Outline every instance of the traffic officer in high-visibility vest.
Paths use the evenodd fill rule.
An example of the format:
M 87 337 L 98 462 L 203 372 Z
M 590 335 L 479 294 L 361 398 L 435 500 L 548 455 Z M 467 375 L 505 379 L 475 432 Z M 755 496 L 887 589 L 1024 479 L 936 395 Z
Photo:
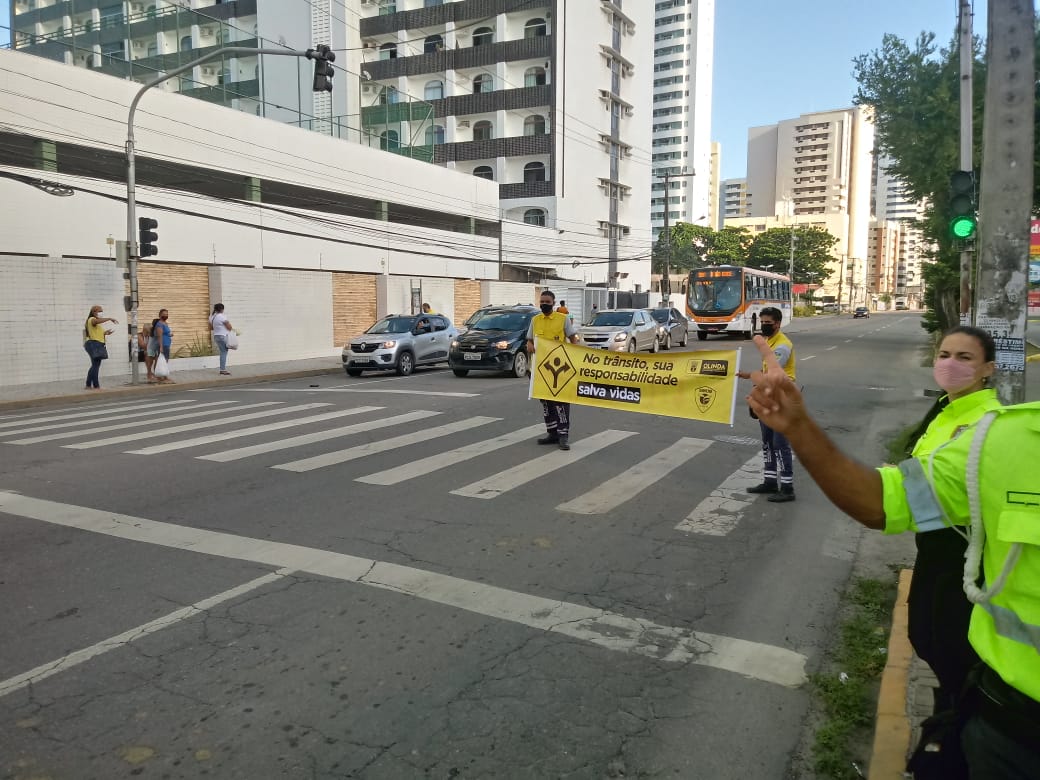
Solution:
M 527 335 L 527 351 L 532 357 L 532 366 L 534 365 L 535 343 L 536 338 L 561 342 L 567 340 L 574 344 L 578 342 L 577 330 L 571 318 L 567 315 L 554 310 L 555 302 L 555 294 L 547 289 L 540 294 L 540 313 L 532 318 Z M 562 450 L 569 450 L 570 416 L 570 403 L 542 400 L 543 415 L 547 431 L 546 436 L 537 439 L 539 445 L 556 445 Z
M 911 530 L 924 533 L 957 524 L 971 534 L 964 569 L 964 592 L 974 604 L 967 636 L 981 659 L 964 710 L 968 716 L 960 738 L 972 780 L 1004 778 L 1040 780 L 1040 473 L 1034 457 L 1040 452 L 1040 402 L 997 408 L 922 459 L 911 458 L 895 466 L 870 469 L 841 452 L 808 414 L 797 386 L 788 379 L 762 337 L 754 339 L 766 362 L 767 370 L 751 375 L 755 386 L 747 400 L 755 414 L 787 437 L 805 469 L 834 504 L 863 525 L 893 534 Z

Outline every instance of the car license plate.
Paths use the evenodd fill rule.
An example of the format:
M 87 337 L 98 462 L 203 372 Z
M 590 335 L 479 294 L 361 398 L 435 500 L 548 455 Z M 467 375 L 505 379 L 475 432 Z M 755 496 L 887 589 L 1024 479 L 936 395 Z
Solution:
M 369 363 L 371 362 L 371 358 L 367 357 L 355 357 L 353 362 L 360 363 Z
M 464 360 L 481 360 L 484 356 L 480 353 L 464 353 Z

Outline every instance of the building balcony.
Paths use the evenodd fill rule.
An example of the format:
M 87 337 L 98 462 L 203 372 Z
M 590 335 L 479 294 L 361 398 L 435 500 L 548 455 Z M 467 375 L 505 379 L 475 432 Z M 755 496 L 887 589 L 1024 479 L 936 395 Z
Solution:
M 442 73 L 450 69 L 457 70 L 493 66 L 497 63 L 535 59 L 547 59 L 553 54 L 552 36 L 541 36 L 457 49 L 449 49 L 428 53 L 367 62 L 363 67 L 376 80 L 394 79 L 403 76 L 415 76 L 432 73 Z
M 366 106 L 361 108 L 362 127 L 396 124 L 403 122 L 421 122 L 428 121 L 436 116 L 433 104 L 429 102 L 414 101 L 392 104 Z
M 554 181 L 542 181 L 515 183 L 504 183 L 499 185 L 499 196 L 501 200 L 542 197 L 550 197 L 555 194 Z
M 215 103 L 226 104 L 231 100 L 240 98 L 253 99 L 258 99 L 261 93 L 259 79 L 250 79 L 249 80 L 237 81 L 221 85 L 195 87 L 179 90 L 180 94 Z
M 423 121 L 429 118 L 429 110 L 432 105 L 434 118 L 492 113 L 499 110 L 533 109 L 543 107 L 547 109 L 551 105 L 552 95 L 551 84 L 505 90 L 459 95 L 441 99 L 381 105 L 364 106 L 361 110 L 362 127 L 398 123 L 404 121 Z
M 551 154 L 552 147 L 552 136 L 548 134 L 498 138 L 480 141 L 466 141 L 442 144 L 436 147 L 435 162 L 442 163 L 492 159 L 498 157 L 513 157 Z
M 517 7 L 515 0 L 463 0 L 459 2 L 451 2 L 436 6 L 392 13 L 360 19 L 360 33 L 363 38 L 391 33 L 395 33 L 399 30 L 410 30 L 441 27 L 450 22 L 461 23 L 485 18 L 516 11 Z M 547 0 L 543 6 L 533 3 L 523 9 L 530 11 L 533 16 L 544 16 L 551 6 L 551 2 Z

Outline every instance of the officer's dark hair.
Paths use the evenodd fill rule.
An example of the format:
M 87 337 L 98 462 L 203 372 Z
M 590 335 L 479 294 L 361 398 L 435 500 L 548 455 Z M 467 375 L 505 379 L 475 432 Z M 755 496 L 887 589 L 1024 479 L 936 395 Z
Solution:
M 776 323 L 780 323 L 782 320 L 782 314 L 781 310 L 775 307 L 765 307 L 759 311 L 759 317 L 766 316 L 772 318 Z
M 222 303 L 215 303 L 212 314 L 221 313 L 223 312 L 225 307 Z
M 540 294 L 540 296 L 548 296 L 555 302 L 556 297 L 554 293 L 550 290 L 543 290 Z
M 982 329 L 971 326 L 955 326 L 944 333 L 942 338 L 944 339 L 948 336 L 958 334 L 965 334 L 975 339 L 983 347 L 985 362 L 991 362 L 995 361 L 996 353 L 996 347 L 994 339 L 990 333 Z

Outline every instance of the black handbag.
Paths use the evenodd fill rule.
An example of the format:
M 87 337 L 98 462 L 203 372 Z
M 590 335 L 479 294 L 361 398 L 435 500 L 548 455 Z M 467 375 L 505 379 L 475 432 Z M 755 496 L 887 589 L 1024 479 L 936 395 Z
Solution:
M 103 360 L 109 358 L 108 354 L 107 347 L 104 343 L 92 340 L 85 341 L 85 348 L 92 360 L 97 359 Z

